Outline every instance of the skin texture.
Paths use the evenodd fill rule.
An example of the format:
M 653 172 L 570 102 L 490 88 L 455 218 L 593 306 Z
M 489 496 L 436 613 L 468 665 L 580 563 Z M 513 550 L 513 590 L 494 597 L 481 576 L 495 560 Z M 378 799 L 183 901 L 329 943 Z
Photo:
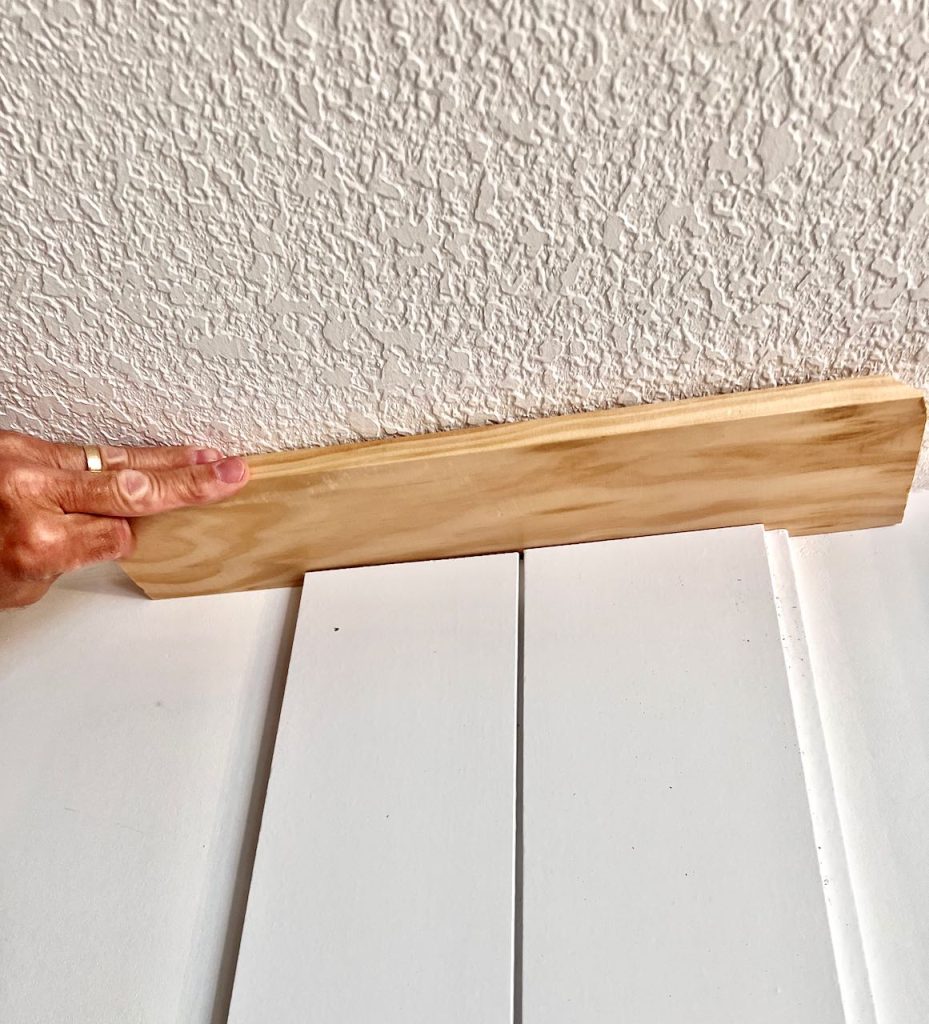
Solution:
M 192 447 L 132 448 L 100 446 L 104 472 L 88 473 L 83 447 L 51 443 L 19 433 L 0 431 L 0 609 L 23 607 L 37 602 L 61 574 L 97 562 L 118 559 L 129 554 L 134 546 L 131 519 L 185 506 L 217 502 L 241 489 L 248 481 L 248 466 L 242 458 L 225 458 L 217 450 Z

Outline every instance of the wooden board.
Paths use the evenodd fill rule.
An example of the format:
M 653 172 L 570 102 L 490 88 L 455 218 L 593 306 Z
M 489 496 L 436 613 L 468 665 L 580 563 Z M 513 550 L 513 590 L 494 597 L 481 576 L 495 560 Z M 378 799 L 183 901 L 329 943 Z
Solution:
M 510 1024 L 512 1013 L 518 556 L 502 556 L 319 573 L 308 577 L 304 590 L 259 842 L 229 1020 L 230 1024 L 333 1024 L 435 1022 L 446 1024 Z
M 758 1024 L 840 1024 L 844 1019 L 762 530 L 752 527 L 528 552 L 525 557 L 525 620 L 523 707 L 522 1019 L 533 1024 L 611 1024 L 620 1020 L 648 1024 L 713 1024 L 727 1020 Z
M 926 419 L 921 392 L 886 378 L 863 378 L 729 395 L 367 443 L 251 457 L 252 480 L 241 493 L 222 505 L 167 513 L 138 523 L 138 549 L 123 567 L 150 597 L 166 597 L 298 584 L 307 570 L 520 550 L 541 546 L 756 523 L 801 534 L 888 525 L 901 519 Z

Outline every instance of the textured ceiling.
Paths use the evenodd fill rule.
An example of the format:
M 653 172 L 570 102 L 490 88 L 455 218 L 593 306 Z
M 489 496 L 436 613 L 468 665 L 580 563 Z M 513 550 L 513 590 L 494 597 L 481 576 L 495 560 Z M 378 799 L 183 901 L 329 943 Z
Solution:
M 312 2 L 176 0 L 5 0 L 0 31 L 0 423 L 51 436 L 121 440 L 197 440 L 256 451 L 858 373 L 888 372 L 924 387 L 929 381 L 929 159 L 929 30 L 925 3 L 644 2 Z

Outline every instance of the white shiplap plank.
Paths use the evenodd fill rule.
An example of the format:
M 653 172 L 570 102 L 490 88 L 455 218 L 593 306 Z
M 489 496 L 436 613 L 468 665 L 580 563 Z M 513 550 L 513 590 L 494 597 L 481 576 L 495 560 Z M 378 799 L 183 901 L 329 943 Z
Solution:
M 273 734 L 296 605 L 294 592 L 276 591 L 153 603 L 144 598 L 111 566 L 63 579 L 39 605 L 0 614 L 0 1021 L 18 1024 L 179 1024 L 207 1024 L 225 1017 Z
M 503 556 L 312 573 L 306 579 L 236 975 L 230 1024 L 332 1024 L 442 1022 L 446 1024 L 506 1024 L 512 1013 L 515 722 L 518 558 Z
M 783 531 L 772 531 L 764 534 L 797 732 L 810 806 L 819 864 L 845 1016 L 845 1024 L 878 1024 L 863 943 L 856 898 L 848 863 L 811 660 L 809 639 L 798 592 L 789 536 Z
M 929 681 L 929 493 L 912 494 L 903 525 L 890 528 L 791 540 L 794 566 L 836 796 L 874 1002 L 880 1024 L 924 1024 L 929 1018 Z
M 526 554 L 525 587 L 523 953 L 522 1024 L 605 1023 L 626 1020 L 642 1024 L 839 1024 L 842 1011 L 761 528 L 745 528 L 535 551 Z

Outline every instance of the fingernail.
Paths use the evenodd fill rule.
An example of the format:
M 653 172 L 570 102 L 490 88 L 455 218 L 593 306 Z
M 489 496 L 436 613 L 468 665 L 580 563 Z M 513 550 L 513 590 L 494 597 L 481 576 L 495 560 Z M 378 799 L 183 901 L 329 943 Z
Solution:
M 206 448 L 195 451 L 194 456 L 194 460 L 195 464 L 215 463 L 223 458 L 222 453 L 214 448 Z
M 241 482 L 245 477 L 247 470 L 247 465 L 243 459 L 235 457 L 230 457 L 216 463 L 215 468 L 216 475 L 222 482 L 230 484 Z
M 125 470 L 121 472 L 121 483 L 125 493 L 134 498 L 141 496 L 149 488 L 149 482 L 148 478 L 144 473 L 134 470 Z

